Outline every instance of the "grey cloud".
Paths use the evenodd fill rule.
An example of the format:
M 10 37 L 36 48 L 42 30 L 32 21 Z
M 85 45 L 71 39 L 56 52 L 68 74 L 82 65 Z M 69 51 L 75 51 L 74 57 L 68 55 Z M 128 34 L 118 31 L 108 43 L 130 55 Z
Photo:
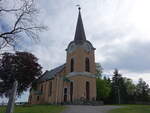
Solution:
M 111 69 L 118 68 L 122 70 L 127 70 L 131 72 L 150 72 L 150 65 L 149 67 L 150 61 L 150 52 L 149 54 L 150 46 L 149 47 L 150 43 L 150 42 L 140 42 L 135 40 L 127 44 L 127 46 L 125 50 L 124 51 L 121 45 L 116 49 L 113 47 L 110 46 L 110 49 L 112 49 L 114 48 L 114 51 L 111 53 L 107 52 L 108 50 L 109 52 L 109 48 L 106 49 L 106 51 L 105 50 L 105 47 L 103 48 L 105 52 L 104 53 L 103 51 L 102 55 L 103 53 L 105 58 L 106 55 L 107 59 L 106 61 L 102 63 L 105 68 L 107 69 Z

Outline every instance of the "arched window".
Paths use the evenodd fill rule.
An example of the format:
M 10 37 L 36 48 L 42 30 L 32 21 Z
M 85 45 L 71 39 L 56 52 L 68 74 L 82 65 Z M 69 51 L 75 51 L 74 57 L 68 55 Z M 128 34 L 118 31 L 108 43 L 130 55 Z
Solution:
M 73 72 L 74 70 L 74 59 L 72 57 L 71 62 L 70 72 Z
M 43 93 L 43 84 L 41 84 L 41 93 Z
M 40 97 L 38 96 L 37 96 L 37 100 L 38 102 Z
M 52 81 L 49 81 L 49 96 L 53 95 L 52 94 Z
M 73 99 L 73 82 L 71 82 L 70 85 L 70 100 L 72 103 Z
M 85 70 L 86 72 L 90 72 L 90 65 L 89 58 L 86 58 L 85 61 Z
M 86 83 L 86 99 L 89 100 L 90 98 L 90 84 L 88 80 Z

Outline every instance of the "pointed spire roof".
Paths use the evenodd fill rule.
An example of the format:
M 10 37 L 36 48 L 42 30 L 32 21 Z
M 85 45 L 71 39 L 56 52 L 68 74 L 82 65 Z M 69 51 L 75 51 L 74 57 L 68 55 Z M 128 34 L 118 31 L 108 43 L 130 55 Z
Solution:
M 78 10 L 79 9 L 78 19 L 76 29 L 74 40 L 76 44 L 83 43 L 81 42 L 86 41 L 86 38 L 83 24 L 80 10 L 81 9 L 79 6 Z

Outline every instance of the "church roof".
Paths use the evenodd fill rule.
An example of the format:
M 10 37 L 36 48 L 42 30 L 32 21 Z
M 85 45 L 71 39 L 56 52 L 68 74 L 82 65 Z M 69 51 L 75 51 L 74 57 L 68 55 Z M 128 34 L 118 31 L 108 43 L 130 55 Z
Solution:
M 80 47 L 80 46 L 85 44 L 86 43 L 87 43 L 91 46 L 92 50 L 96 50 L 95 49 L 90 41 L 86 40 L 86 37 L 84 28 L 81 15 L 81 13 L 80 9 L 81 9 L 79 6 L 79 11 L 77 23 L 76 28 L 74 39 L 74 40 L 70 42 L 66 50 L 67 52 L 71 46 L 71 45 L 75 45 L 76 47 Z
M 84 41 L 86 41 L 86 37 L 83 24 L 81 14 L 80 9 L 79 7 L 79 11 L 77 23 L 75 34 L 74 40 L 76 44 L 78 44 Z
M 39 82 L 41 82 L 52 79 L 60 72 L 65 68 L 65 64 L 62 65 L 57 67 L 49 71 L 47 71 L 43 74 L 44 75 L 40 77 L 38 81 Z

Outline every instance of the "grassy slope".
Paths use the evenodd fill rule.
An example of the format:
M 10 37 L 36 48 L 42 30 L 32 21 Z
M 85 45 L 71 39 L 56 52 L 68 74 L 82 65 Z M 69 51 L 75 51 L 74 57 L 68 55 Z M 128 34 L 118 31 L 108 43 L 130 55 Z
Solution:
M 150 113 L 150 105 L 128 105 L 122 108 L 114 109 L 108 112 L 109 113 Z
M 15 112 L 13 113 L 59 113 L 65 109 L 65 107 L 64 106 L 60 106 L 48 105 L 36 105 L 31 107 L 27 107 L 19 106 L 15 107 Z M 4 107 L 0 107 L 0 113 L 5 113 L 5 108 Z

